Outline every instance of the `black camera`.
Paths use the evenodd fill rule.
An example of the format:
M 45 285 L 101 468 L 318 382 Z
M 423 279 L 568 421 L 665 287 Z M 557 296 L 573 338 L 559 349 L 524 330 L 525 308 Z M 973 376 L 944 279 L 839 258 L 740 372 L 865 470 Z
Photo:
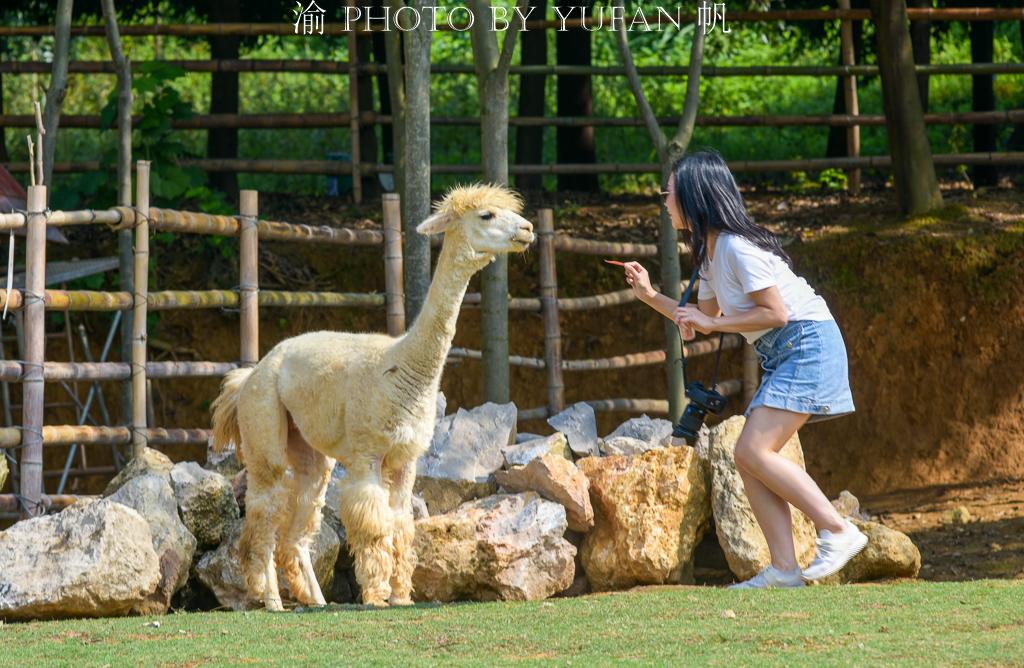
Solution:
M 677 438 L 684 438 L 689 445 L 693 446 L 697 439 L 697 435 L 709 411 L 719 416 L 724 409 L 728 398 L 713 389 L 707 389 L 700 381 L 694 381 L 685 385 L 685 395 L 690 399 L 678 424 L 673 428 L 672 437 Z

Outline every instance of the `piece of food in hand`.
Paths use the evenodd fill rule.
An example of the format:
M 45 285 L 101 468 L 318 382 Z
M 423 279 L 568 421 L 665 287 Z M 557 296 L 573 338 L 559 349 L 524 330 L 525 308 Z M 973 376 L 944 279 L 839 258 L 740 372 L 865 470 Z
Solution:
M 605 262 L 614 265 L 621 266 L 625 266 L 625 263 L 620 261 L 606 259 Z

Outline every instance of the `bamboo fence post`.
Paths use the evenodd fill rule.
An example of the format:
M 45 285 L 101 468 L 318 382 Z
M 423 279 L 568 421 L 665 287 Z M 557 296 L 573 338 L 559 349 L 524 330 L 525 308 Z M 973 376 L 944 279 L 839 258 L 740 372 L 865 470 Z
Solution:
M 38 516 L 46 512 L 42 505 L 43 487 L 43 451 L 44 383 L 43 366 L 45 355 L 45 305 L 43 299 L 45 283 L 47 188 L 41 185 L 28 187 L 28 200 L 24 323 L 25 333 L 23 393 L 21 446 L 22 454 L 19 467 L 20 492 L 25 504 L 21 514 L 22 519 Z
M 354 31 L 349 31 L 347 36 L 348 48 L 349 88 L 351 141 L 352 179 L 354 204 L 360 204 L 362 200 L 362 191 L 360 161 L 360 129 L 358 83 L 358 34 Z M 349 7 L 355 7 L 355 0 L 346 0 Z
M 556 258 L 554 244 L 554 232 L 553 211 L 547 208 L 538 210 L 540 274 L 540 298 L 544 330 L 545 360 L 548 394 L 547 407 L 551 415 L 561 412 L 565 405 L 558 300 Z
M 397 336 L 405 332 L 406 328 L 405 317 L 405 296 L 403 290 L 403 280 L 402 225 L 400 206 L 400 196 L 396 193 L 382 193 L 384 232 L 385 290 L 387 329 L 388 335 Z
M 134 273 L 132 356 L 131 380 L 132 384 L 132 443 L 133 457 L 139 457 L 146 447 L 146 438 L 142 430 L 148 428 L 146 405 L 147 315 L 149 243 L 149 225 L 150 193 L 149 189 L 150 169 L 150 161 L 137 160 Z
M 254 190 L 240 190 L 240 282 L 239 286 L 240 324 L 240 358 L 241 366 L 254 366 L 259 358 L 258 291 L 258 231 L 257 227 L 258 205 L 258 192 Z
M 759 370 L 760 366 L 759 357 L 752 345 L 748 343 L 744 343 L 743 348 L 743 378 L 742 382 L 744 401 L 747 405 L 752 400 L 759 384 Z
M 848 19 L 842 19 L 841 24 L 841 57 L 843 66 L 855 66 L 855 55 L 852 31 L 852 22 Z M 859 116 L 859 106 L 856 81 L 856 76 L 852 73 L 843 77 L 843 83 L 846 110 L 847 114 L 854 117 Z M 847 127 L 847 149 L 848 157 L 856 157 L 860 155 L 860 125 L 853 124 Z M 847 170 L 850 193 L 859 195 L 861 184 L 861 171 L 858 167 Z M 850 10 L 850 0 L 838 0 L 839 8 L 843 10 Z

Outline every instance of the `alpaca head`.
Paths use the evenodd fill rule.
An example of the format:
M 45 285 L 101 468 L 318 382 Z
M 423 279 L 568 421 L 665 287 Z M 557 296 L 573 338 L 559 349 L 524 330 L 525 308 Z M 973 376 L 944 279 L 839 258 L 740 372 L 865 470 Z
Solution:
M 444 232 L 446 244 L 456 240 L 466 246 L 478 258 L 490 261 L 499 253 L 524 252 L 536 238 L 532 224 L 520 215 L 524 205 L 519 194 L 499 184 L 476 183 L 452 187 L 434 207 L 434 213 L 417 226 L 417 232 L 427 235 Z

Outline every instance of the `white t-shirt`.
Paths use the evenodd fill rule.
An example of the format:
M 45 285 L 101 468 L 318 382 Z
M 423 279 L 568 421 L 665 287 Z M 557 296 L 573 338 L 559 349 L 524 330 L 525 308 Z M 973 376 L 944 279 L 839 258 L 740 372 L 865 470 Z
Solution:
M 781 257 L 756 245 L 743 236 L 721 231 L 714 246 L 714 256 L 709 262 L 707 276 L 702 270 L 698 287 L 698 299 L 708 299 L 715 296 L 725 317 L 749 310 L 756 305 L 747 294 L 776 284 L 786 305 L 789 320 L 830 320 L 834 319 L 823 298 L 815 292 L 805 279 L 795 274 Z M 748 342 L 752 344 L 771 329 L 761 329 L 753 331 L 741 332 Z

